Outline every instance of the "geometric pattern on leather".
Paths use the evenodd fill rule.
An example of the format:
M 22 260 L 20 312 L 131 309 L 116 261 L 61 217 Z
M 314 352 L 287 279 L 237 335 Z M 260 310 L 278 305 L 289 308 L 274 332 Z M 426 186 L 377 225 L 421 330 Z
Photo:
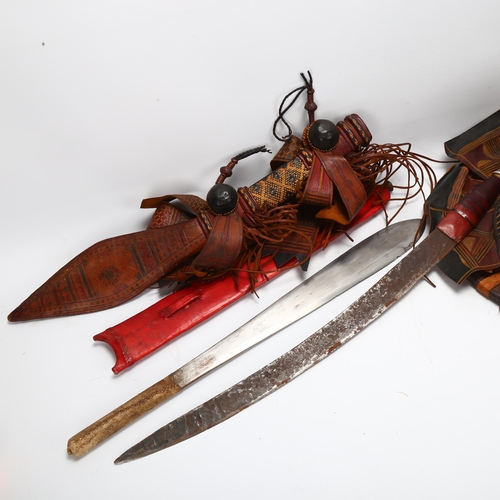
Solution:
M 254 184 L 247 188 L 247 190 L 255 202 L 260 211 L 265 212 L 277 206 L 301 190 L 308 175 L 308 170 L 302 161 L 298 158 L 295 158 L 283 166 L 278 168 L 270 174 Z

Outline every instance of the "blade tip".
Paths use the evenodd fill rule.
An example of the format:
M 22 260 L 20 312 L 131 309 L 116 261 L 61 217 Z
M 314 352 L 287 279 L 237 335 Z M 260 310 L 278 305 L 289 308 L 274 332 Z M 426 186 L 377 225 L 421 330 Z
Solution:
M 133 455 L 127 451 L 114 460 L 114 465 L 119 465 L 133 461 L 138 457 L 131 456 Z

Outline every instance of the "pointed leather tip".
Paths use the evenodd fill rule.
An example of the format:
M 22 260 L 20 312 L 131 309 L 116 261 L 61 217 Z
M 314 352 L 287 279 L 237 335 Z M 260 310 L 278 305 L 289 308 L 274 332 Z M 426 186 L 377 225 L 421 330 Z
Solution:
M 17 322 L 34 320 L 41 319 L 51 316 L 47 314 L 40 314 L 34 311 L 29 306 L 25 307 L 23 302 L 23 304 L 10 313 L 7 318 L 9 322 Z
M 17 322 L 22 321 L 24 320 L 22 311 L 20 311 L 17 309 L 16 309 L 8 315 L 7 320 L 10 322 Z

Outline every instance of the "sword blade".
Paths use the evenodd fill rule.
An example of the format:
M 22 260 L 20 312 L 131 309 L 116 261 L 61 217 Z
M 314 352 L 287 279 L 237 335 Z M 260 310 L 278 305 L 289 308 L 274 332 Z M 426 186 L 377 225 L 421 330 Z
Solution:
M 327 357 L 359 333 L 370 323 L 384 312 L 412 287 L 428 270 L 432 268 L 453 245 L 446 236 L 439 232 L 433 232 L 424 240 L 425 246 L 419 245 L 393 268 L 376 284 L 333 320 L 325 325 L 305 340 L 277 359 L 220 394 L 161 428 L 125 452 L 115 460 L 115 464 L 120 464 L 138 459 L 160 451 L 197 435 L 223 422 L 272 393 Z
M 237 384 L 158 430 L 125 452 L 115 460 L 115 464 L 121 464 L 152 454 L 188 439 L 224 421 L 269 395 L 324 359 L 353 338 L 403 296 L 474 228 L 500 193 L 500 176 L 494 175 L 462 199 L 429 236 L 406 256 L 372 287 L 339 315 L 294 348 Z
M 261 313 L 213 346 L 174 372 L 81 431 L 68 441 L 67 452 L 78 458 L 86 454 L 97 445 L 144 414 L 179 392 L 203 376 L 323 305 L 363 280 L 382 269 L 408 251 L 412 245 L 420 223 L 419 219 L 412 219 L 394 224 L 370 236 L 349 250 L 281 298 Z
M 411 248 L 420 223 L 417 218 L 397 223 L 381 230 L 362 241 L 290 291 L 248 322 L 175 372 L 175 380 L 181 387 L 185 387 L 219 366 L 309 314 L 375 273 L 379 271 L 404 254 Z

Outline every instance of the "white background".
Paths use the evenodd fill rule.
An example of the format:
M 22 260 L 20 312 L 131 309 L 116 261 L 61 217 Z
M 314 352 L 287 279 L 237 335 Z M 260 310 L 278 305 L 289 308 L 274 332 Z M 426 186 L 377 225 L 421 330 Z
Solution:
M 326 0 L 111 1 L 3 0 L 0 6 L 1 301 L 0 364 L 0 499 L 170 498 L 175 499 L 294 499 L 317 498 L 370 499 L 499 498 L 500 338 L 498 308 L 467 285 L 458 287 L 434 269 L 429 275 L 437 289 L 423 282 L 351 343 L 284 388 L 221 425 L 179 445 L 133 463 L 115 466 L 112 461 L 130 446 L 179 415 L 210 398 L 288 350 L 341 311 L 376 280 L 366 282 L 188 389 L 78 461 L 66 455 L 67 438 L 199 354 L 304 278 L 296 269 L 259 291 L 260 299 L 249 296 L 117 377 L 110 372 L 115 358 L 106 344 L 93 342 L 92 336 L 159 301 L 158 291 L 150 290 L 124 306 L 96 314 L 8 325 L 6 315 L 65 263 L 89 245 L 106 237 L 144 229 L 151 214 L 138 208 L 142 198 L 172 193 L 204 195 L 233 154 L 264 143 L 277 152 L 279 145 L 270 132 L 281 97 L 301 83 L 299 72 L 312 70 L 320 116 L 336 121 L 353 112 L 365 119 L 377 143 L 411 141 L 415 151 L 444 160 L 443 144 L 500 108 L 500 4 L 497 0 L 454 1 Z M 268 157 L 260 155 L 238 165 L 230 184 L 249 185 L 268 173 Z M 313 259 L 309 271 L 315 271 L 352 245 L 345 237 Z M 380 215 L 351 234 L 356 242 L 385 225 Z M 406 207 L 399 219 L 421 217 L 422 201 L 420 197 Z M 306 121 L 300 109 L 289 116 L 298 134 Z M 436 172 L 440 177 L 448 167 L 437 164 Z

